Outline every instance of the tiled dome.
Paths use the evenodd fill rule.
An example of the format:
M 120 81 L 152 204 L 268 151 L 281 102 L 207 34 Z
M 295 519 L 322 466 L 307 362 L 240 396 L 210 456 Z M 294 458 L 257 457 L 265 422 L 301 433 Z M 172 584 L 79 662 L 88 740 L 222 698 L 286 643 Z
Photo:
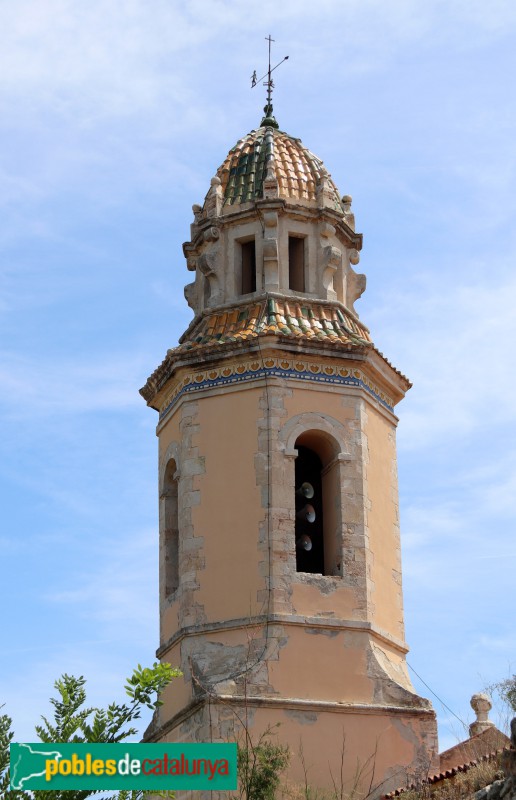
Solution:
M 278 183 L 278 193 L 280 198 L 300 200 L 315 200 L 317 183 L 324 175 L 335 200 L 335 208 L 340 210 L 341 206 L 338 189 L 328 175 L 321 160 L 305 147 L 300 140 L 272 127 L 262 126 L 238 141 L 216 173 L 221 182 L 225 205 L 233 205 L 261 199 L 263 195 L 263 185 L 269 165 L 272 161 L 273 171 Z

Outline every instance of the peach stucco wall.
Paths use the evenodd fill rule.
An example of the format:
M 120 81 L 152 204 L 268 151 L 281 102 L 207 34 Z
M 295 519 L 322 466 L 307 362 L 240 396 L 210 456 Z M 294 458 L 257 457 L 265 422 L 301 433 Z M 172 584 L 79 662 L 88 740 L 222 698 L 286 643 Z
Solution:
M 395 434 L 394 425 L 373 407 L 369 406 L 366 415 L 364 428 L 367 438 L 367 489 L 370 506 L 367 514 L 370 549 L 372 557 L 371 566 L 373 617 L 378 626 L 398 637 L 403 639 L 404 632 L 402 606 L 398 500 Z
M 282 779 L 282 785 L 290 788 L 294 796 L 303 792 L 306 784 L 313 790 L 322 786 L 347 796 L 377 798 L 397 787 L 427 774 L 436 763 L 435 719 L 432 712 L 414 713 L 395 712 L 381 709 L 354 708 L 343 705 L 341 710 L 309 709 L 298 704 L 291 707 L 264 705 L 260 707 L 251 702 L 246 706 L 211 707 L 210 715 L 199 713 L 195 722 L 183 726 L 184 734 L 177 730 L 167 735 L 165 741 L 189 741 L 190 725 L 194 724 L 206 741 L 210 741 L 214 729 L 232 731 L 228 738 L 244 741 L 244 730 L 239 721 L 247 718 L 255 742 L 267 729 L 272 731 L 268 738 L 275 743 L 287 745 L 290 755 L 290 764 Z
M 263 541 L 267 512 L 266 498 L 257 478 L 258 422 L 264 418 L 264 387 L 257 385 L 198 396 L 195 405 L 195 427 L 190 443 L 203 463 L 203 470 L 192 477 L 191 490 L 197 497 L 191 508 L 192 535 L 202 541 L 202 567 L 196 571 L 194 585 L 195 601 L 205 623 L 236 619 L 248 619 L 266 610 L 267 553 Z M 362 570 L 370 599 L 367 608 L 361 607 L 354 584 L 336 576 L 325 578 L 325 588 L 299 579 L 294 570 L 291 578 L 289 594 L 290 611 L 293 615 L 351 620 L 368 620 L 384 632 L 403 643 L 394 417 L 378 410 L 358 392 L 291 385 L 282 392 L 283 409 L 278 423 L 281 432 L 292 420 L 301 419 L 313 409 L 335 426 L 335 448 L 349 457 L 350 483 L 341 489 L 353 493 L 354 509 L 343 506 L 343 524 L 364 522 L 365 562 L 354 566 Z M 160 464 L 163 472 L 167 453 L 175 442 L 184 461 L 190 453 L 181 451 L 183 405 L 179 403 L 176 410 L 160 429 Z M 161 643 L 166 642 L 182 625 L 179 603 L 172 597 L 162 602 Z M 273 495 L 279 491 L 273 463 Z M 294 553 L 293 519 L 291 548 Z M 342 564 L 345 575 L 349 565 Z
M 280 696 L 341 702 L 339 701 L 371 702 L 373 693 L 373 685 L 367 674 L 367 666 L 365 642 L 361 634 L 352 632 L 340 632 L 285 626 L 285 633 L 288 638 L 288 644 L 278 652 L 278 659 L 269 661 L 269 680 L 274 689 Z
M 355 595 L 352 589 L 338 586 L 340 578 L 331 578 L 331 582 L 337 587 L 334 592 L 323 594 L 317 586 L 300 583 L 294 583 L 292 587 L 292 607 L 295 614 L 301 616 L 327 616 L 334 617 L 338 611 L 342 617 L 352 619 L 354 615 L 355 604 Z
M 258 528 L 265 515 L 256 481 L 255 458 L 257 447 L 257 429 L 256 420 L 260 413 L 258 404 L 261 394 L 259 388 L 213 397 L 199 403 L 199 448 L 205 459 L 206 473 L 199 477 L 200 505 L 193 510 L 193 522 L 197 534 L 203 536 L 206 567 L 199 575 L 198 602 L 204 606 L 208 621 L 214 621 L 236 617 L 246 618 L 260 612 L 260 604 L 257 600 L 258 591 L 264 587 L 264 578 L 258 572 Z
M 298 753 L 301 742 L 313 785 L 328 786 L 328 764 L 337 775 L 344 746 L 345 774 L 352 775 L 361 761 L 370 781 L 372 764 L 376 774 L 385 777 L 435 747 L 435 718 L 413 691 L 406 671 L 401 589 L 394 415 L 379 407 L 364 391 L 276 380 L 201 392 L 180 401 L 159 428 L 161 475 L 172 452 L 179 466 L 181 580 L 178 594 L 161 598 L 161 658 L 181 667 L 185 674 L 167 689 L 159 716 L 166 738 L 192 740 L 235 738 L 238 726 L 228 709 L 239 701 L 244 685 L 252 698 L 248 718 L 255 738 L 261 730 L 280 721 L 278 740 L 288 742 L 292 752 L 291 781 L 303 781 L 303 769 Z M 333 472 L 324 506 L 331 504 L 330 522 L 344 542 L 342 552 L 352 560 L 342 562 L 342 574 L 306 575 L 295 571 L 293 476 L 295 440 L 310 428 L 326 430 L 324 461 Z M 204 691 L 211 695 L 208 717 L 196 703 Z M 268 625 L 254 618 L 277 615 Z

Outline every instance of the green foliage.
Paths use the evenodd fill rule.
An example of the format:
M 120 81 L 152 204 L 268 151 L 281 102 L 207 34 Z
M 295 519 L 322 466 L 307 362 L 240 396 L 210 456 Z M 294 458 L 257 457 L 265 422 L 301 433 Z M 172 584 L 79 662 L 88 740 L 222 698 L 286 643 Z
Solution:
M 487 688 L 491 692 L 497 692 L 503 701 L 505 703 L 509 706 L 512 712 L 516 713 L 516 675 L 513 676 L 502 681 L 495 683 Z
M 53 684 L 59 696 L 50 699 L 54 712 L 52 721 L 42 716 L 43 724 L 36 726 L 36 733 L 41 741 L 47 743 L 117 743 L 137 734 L 137 729 L 130 724 L 140 718 L 141 710 L 144 706 L 153 711 L 162 704 L 158 697 L 169 682 L 183 673 L 169 664 L 155 662 L 151 668 L 143 668 L 139 664 L 127 682 L 125 689 L 130 699 L 130 704 L 111 703 L 106 709 L 85 706 L 86 701 L 85 678 L 64 675 Z M 98 792 L 82 791 L 45 790 L 29 792 L 9 790 L 10 775 L 9 770 L 9 745 L 14 735 L 11 729 L 11 719 L 6 715 L 0 715 L 0 799 L 5 800 L 86 800 L 94 795 L 98 797 Z M 140 800 L 145 796 L 142 791 L 119 791 L 115 800 Z M 162 797 L 173 797 L 173 793 L 163 793 Z
M 174 677 L 180 677 L 182 674 L 180 670 L 167 663 L 161 663 L 155 662 L 152 668 L 142 668 L 140 664 L 134 671 L 132 676 L 129 678 L 125 687 L 127 695 L 135 702 L 141 705 L 146 705 L 149 709 L 153 710 L 162 705 L 159 696 L 163 690 Z M 157 699 L 152 699 L 154 694 L 157 694 Z
M 18 793 L 10 792 L 9 787 L 10 776 L 9 773 L 9 746 L 14 736 L 11 727 L 12 721 L 8 715 L 4 714 L 0 716 L 0 797 L 6 800 L 15 800 L 16 797 L 21 797 L 22 795 Z
M 246 747 L 238 745 L 238 756 L 237 767 L 239 782 L 239 797 L 245 800 L 274 800 L 276 790 L 279 786 L 280 776 L 289 763 L 290 755 L 288 748 L 273 743 L 262 737 L 258 745 L 253 746 L 249 741 Z

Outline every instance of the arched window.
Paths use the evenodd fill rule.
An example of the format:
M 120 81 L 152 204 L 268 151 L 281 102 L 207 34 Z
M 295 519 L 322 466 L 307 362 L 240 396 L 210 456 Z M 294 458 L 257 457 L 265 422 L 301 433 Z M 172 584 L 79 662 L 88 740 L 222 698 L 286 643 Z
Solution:
M 296 571 L 301 572 L 307 572 L 324 574 L 324 538 L 322 484 L 321 474 L 322 466 L 320 459 L 316 453 L 307 447 L 299 446 L 295 466 L 296 504 L 296 521 L 295 525 L 296 545 Z
M 241 242 L 240 247 L 241 269 L 241 282 L 240 293 L 243 295 L 255 292 L 257 283 L 256 276 L 256 249 L 254 237 L 252 240 Z
M 342 541 L 340 513 L 340 497 L 341 491 L 339 465 L 338 445 L 325 434 L 312 430 L 299 435 L 294 446 L 298 453 L 295 462 L 295 502 L 296 518 L 295 527 L 296 571 L 324 575 L 342 575 Z
M 288 241 L 289 284 L 289 289 L 299 292 L 305 292 L 305 239 L 300 237 L 293 236 L 289 236 Z
M 179 585 L 179 538 L 178 505 L 178 493 L 177 468 L 174 460 L 170 460 L 166 468 L 161 499 L 162 503 L 162 557 L 161 568 L 163 572 L 163 585 L 165 596 L 168 597 L 176 591 Z

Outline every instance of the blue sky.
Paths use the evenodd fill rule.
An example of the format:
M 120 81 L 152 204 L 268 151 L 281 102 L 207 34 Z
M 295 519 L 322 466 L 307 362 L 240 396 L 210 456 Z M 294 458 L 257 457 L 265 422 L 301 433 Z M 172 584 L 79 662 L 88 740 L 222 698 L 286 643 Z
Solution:
M 511 606 L 516 568 L 516 430 L 514 348 L 516 340 L 516 112 L 514 100 L 516 6 L 509 1 L 423 0 L 290 0 L 250 3 L 200 0 L 185 4 L 161 0 L 19 0 L 0 3 L 0 501 L 2 512 L 0 543 L 2 621 L 0 691 L 21 740 L 29 740 L 57 677 L 64 671 L 87 676 L 93 703 L 123 698 L 122 681 L 136 663 L 151 663 L 157 643 L 157 501 L 155 417 L 137 392 L 192 319 L 182 291 L 189 279 L 180 245 L 188 238 L 192 204 L 202 202 L 213 174 L 237 139 L 259 124 L 264 99 L 262 87 L 250 90 L 250 75 L 266 71 L 266 35 L 275 37 L 274 63 L 290 55 L 276 74 L 275 111 L 279 124 L 322 158 L 341 192 L 352 194 L 358 230 L 365 234 L 360 269 L 368 275 L 368 290 L 356 306 L 380 350 L 415 383 L 401 406 L 398 438 L 405 609 L 410 665 L 462 721 L 471 722 L 470 694 L 515 671 L 516 633 Z M 414 678 L 416 689 L 435 702 L 442 750 L 466 735 L 459 721 Z

